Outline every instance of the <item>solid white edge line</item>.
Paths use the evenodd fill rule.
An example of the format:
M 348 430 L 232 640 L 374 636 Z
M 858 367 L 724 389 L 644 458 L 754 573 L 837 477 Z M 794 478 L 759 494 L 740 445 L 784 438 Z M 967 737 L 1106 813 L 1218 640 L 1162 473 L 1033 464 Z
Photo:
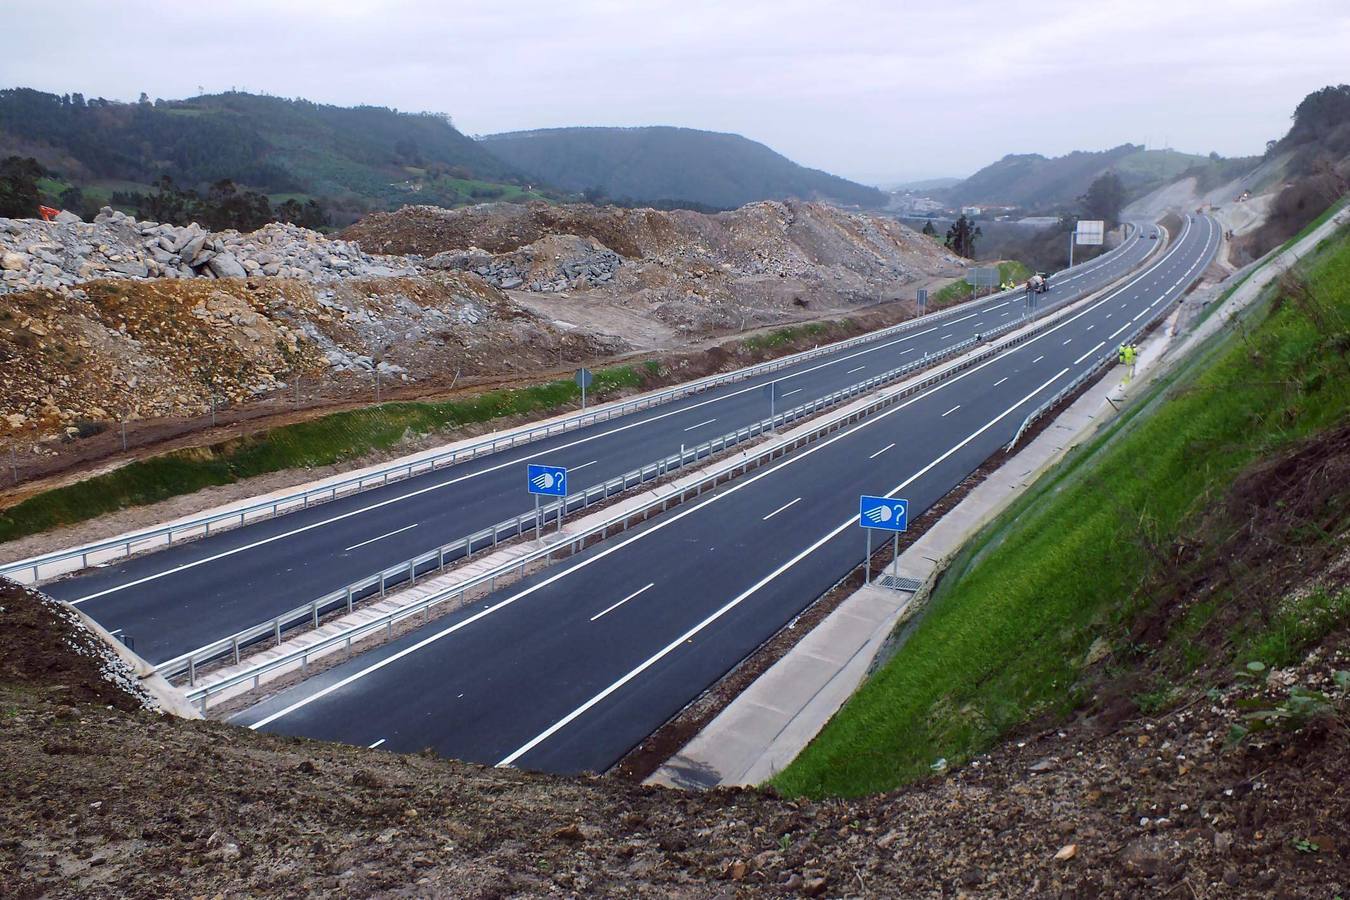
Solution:
M 590 617 L 590 621 L 593 622 L 622 605 L 640 595 L 654 586 L 653 582 L 635 591 L 594 616 Z
M 386 742 L 387 738 L 382 738 L 368 745 L 368 749 L 373 749 L 377 748 Z

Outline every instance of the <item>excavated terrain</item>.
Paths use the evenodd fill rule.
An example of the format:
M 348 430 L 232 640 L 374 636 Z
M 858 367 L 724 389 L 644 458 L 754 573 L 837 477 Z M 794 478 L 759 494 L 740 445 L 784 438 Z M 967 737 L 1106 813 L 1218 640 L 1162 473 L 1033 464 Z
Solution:
M 851 214 L 816 204 L 759 203 L 721 215 L 598 207 L 496 204 L 452 211 L 420 206 L 370 217 L 336 240 L 292 226 L 272 225 L 248 235 L 141 222 L 107 209 L 91 223 L 0 220 L 5 275 L 0 291 L 0 448 L 29 477 L 93 459 L 81 443 L 132 422 L 132 430 L 153 422 L 178 437 L 173 420 L 210 422 L 213 407 L 234 421 L 279 401 L 312 411 L 374 397 L 378 383 L 404 397 L 460 386 L 493 385 L 633 354 L 684 350 L 728 334 L 790 322 L 856 315 L 860 309 L 914 296 L 915 288 L 960 273 L 960 262 L 936 243 L 888 219 Z
M 937 276 L 955 277 L 962 273 L 964 262 L 931 240 L 891 219 L 847 212 L 822 204 L 790 201 L 756 203 L 722 214 L 609 207 L 491 204 L 452 210 L 423 206 L 372 215 L 344 231 L 342 237 L 368 252 L 422 255 L 428 265 L 470 270 L 508 291 L 530 294 L 579 293 L 590 303 L 633 310 L 684 336 L 775 321 L 805 311 L 844 310 L 881 300 L 912 297 L 916 284 Z

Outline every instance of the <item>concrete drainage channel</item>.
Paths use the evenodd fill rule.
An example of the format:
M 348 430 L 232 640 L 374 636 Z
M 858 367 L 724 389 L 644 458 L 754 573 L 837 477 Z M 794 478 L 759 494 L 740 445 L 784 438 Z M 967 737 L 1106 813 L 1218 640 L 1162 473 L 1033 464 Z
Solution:
M 929 375 L 916 377 L 894 389 L 858 400 L 826 420 L 808 422 L 772 441 L 765 442 L 753 453 L 723 464 L 715 464 L 675 481 L 670 490 L 644 502 L 639 498 L 620 501 L 617 514 L 598 513 L 573 525 L 573 531 L 542 547 L 535 542 L 500 549 L 500 564 L 488 566 L 498 555 L 483 560 L 476 573 L 458 570 L 424 581 L 415 598 L 406 600 L 407 590 L 386 610 L 357 610 L 320 629 L 196 679 L 186 690 L 187 697 L 204 710 L 228 700 L 235 706 L 239 697 L 266 684 L 311 675 L 313 661 L 340 653 L 339 659 L 364 649 L 364 644 L 393 637 L 396 628 L 408 628 L 455 609 L 508 583 L 630 526 L 776 458 L 983 361 L 1042 332 L 1079 305 L 1116 288 L 1115 284 L 1053 312 L 1043 311 L 1038 322 L 1015 321 L 1001 330 L 1021 329 L 1013 337 L 972 352 Z M 912 365 L 865 382 L 869 390 L 903 377 L 914 369 Z M 854 387 L 842 392 L 854 396 L 864 392 Z

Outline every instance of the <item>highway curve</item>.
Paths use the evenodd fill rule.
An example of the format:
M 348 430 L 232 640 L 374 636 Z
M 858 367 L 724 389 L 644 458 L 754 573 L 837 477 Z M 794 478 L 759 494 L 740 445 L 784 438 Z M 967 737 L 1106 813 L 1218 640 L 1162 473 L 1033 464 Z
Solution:
M 157 664 L 268 620 L 379 571 L 531 509 L 524 482 L 525 463 L 533 460 L 570 467 L 573 493 L 669 455 L 767 417 L 770 411 L 761 386 L 776 381 L 780 410 L 825 395 L 967 339 L 1024 312 L 1021 297 L 981 300 L 923 326 L 765 375 L 451 467 L 89 571 L 45 586 L 50 595 L 72 602 L 106 628 L 129 634 L 142 657 Z M 1091 293 L 1129 273 L 1160 242 L 1139 237 L 1138 230 L 1118 252 L 1056 275 L 1042 304 Z
M 1092 302 L 1033 339 L 705 497 L 359 657 L 354 658 L 237 716 L 236 722 L 271 731 L 404 751 L 429 748 L 449 757 L 559 772 L 606 769 L 862 562 L 864 537 L 854 522 L 860 493 L 907 497 L 916 518 L 1010 440 L 1026 414 L 1115 348 L 1119 339 L 1182 295 L 1211 262 L 1222 237 L 1212 219 L 1190 218 L 1171 248 L 1124 286 Z

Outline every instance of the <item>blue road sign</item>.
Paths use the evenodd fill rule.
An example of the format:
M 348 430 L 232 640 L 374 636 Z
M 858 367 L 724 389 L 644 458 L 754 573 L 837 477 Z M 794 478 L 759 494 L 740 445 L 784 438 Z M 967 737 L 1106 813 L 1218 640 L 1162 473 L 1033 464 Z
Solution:
M 865 528 L 878 529 L 898 532 L 905 531 L 907 527 L 908 501 L 903 499 L 864 495 L 860 496 L 859 525 Z
M 529 493 L 563 497 L 567 495 L 567 469 L 562 467 L 533 464 L 529 464 L 527 473 Z

